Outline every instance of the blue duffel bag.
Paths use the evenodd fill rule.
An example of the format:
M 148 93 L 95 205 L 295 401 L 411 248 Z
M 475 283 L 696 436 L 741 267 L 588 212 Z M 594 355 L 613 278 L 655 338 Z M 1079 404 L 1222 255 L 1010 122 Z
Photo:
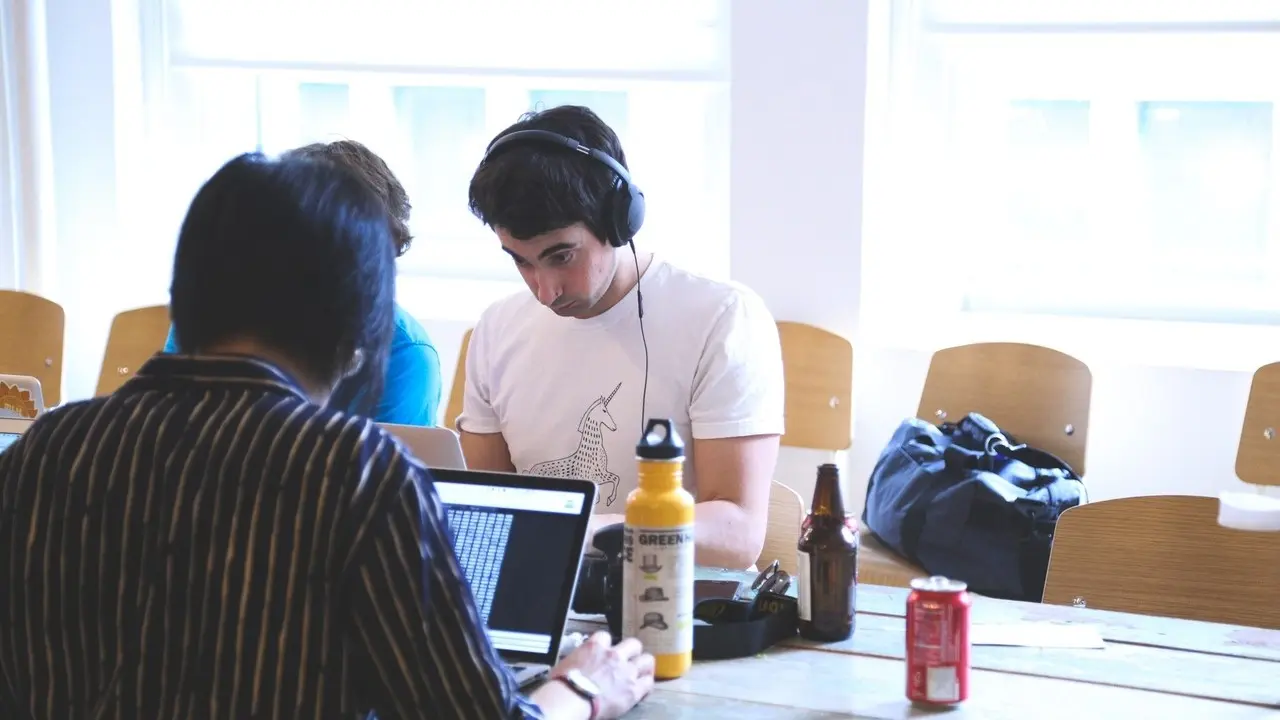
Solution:
M 957 423 L 939 426 L 914 418 L 903 421 L 880 456 L 869 481 L 862 523 L 880 542 L 933 575 L 941 575 L 966 582 L 973 592 L 992 597 L 1040 602 L 1057 518 L 1066 510 L 1087 501 L 1087 493 L 1079 476 L 1064 461 L 1045 451 L 1022 445 L 980 414 L 971 413 Z

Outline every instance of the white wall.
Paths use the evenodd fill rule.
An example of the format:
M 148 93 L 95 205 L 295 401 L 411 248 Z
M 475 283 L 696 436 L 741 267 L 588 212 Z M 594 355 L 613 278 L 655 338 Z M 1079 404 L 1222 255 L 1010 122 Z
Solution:
M 736 0 L 732 3 L 731 83 L 731 277 L 759 291 L 777 319 L 809 323 L 852 338 L 857 335 L 860 301 L 862 211 L 862 177 L 866 88 L 867 2 Z M 823 452 L 783 448 L 776 478 L 794 487 L 808 502 L 816 477 L 816 465 L 831 458 Z M 844 484 L 858 498 L 864 492 L 853 489 L 847 463 Z

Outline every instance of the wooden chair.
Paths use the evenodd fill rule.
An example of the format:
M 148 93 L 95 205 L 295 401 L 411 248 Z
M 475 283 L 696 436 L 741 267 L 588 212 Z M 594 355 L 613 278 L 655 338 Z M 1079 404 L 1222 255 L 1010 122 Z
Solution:
M 468 328 L 463 335 L 456 367 L 443 421 L 445 427 L 456 430 L 456 424 L 458 417 L 462 414 L 465 389 L 465 372 L 467 355 L 472 334 L 472 329 Z
M 783 358 L 785 390 L 785 432 L 780 441 L 781 446 L 837 452 L 850 448 L 852 433 L 852 390 L 853 352 L 851 343 L 840 335 L 803 323 L 782 321 L 777 323 Z M 808 503 L 790 486 L 775 480 L 771 487 L 768 523 L 764 547 L 756 566 L 778 560 L 780 568 L 794 575 L 796 571 L 796 555 L 801 525 Z
M 147 359 L 163 350 L 170 326 L 168 305 L 158 305 L 121 312 L 115 316 L 110 331 L 96 389 L 96 396 L 104 396 L 113 392 L 126 382 Z
M 785 433 L 781 439 L 781 446 L 825 450 L 833 452 L 848 450 L 852 439 L 852 403 L 853 349 L 851 343 L 844 337 L 807 324 L 786 321 L 777 323 L 782 351 L 785 383 Z
M 1280 535 L 1276 533 L 1248 532 L 1220 527 L 1217 523 L 1218 501 L 1214 497 L 1156 496 L 1103 501 L 1074 508 L 1063 514 L 1056 528 L 1043 602 L 1058 604 L 1082 603 L 1094 608 L 1275 628 L 1280 624 Z M 1260 367 L 1253 375 L 1236 456 L 1235 472 L 1242 481 L 1259 486 L 1280 485 L 1280 442 L 1275 438 L 1280 424 L 1280 362 Z
M 1143 496 L 1100 501 L 1071 508 L 1059 518 L 1049 563 L 1043 603 L 1269 628 L 1280 629 L 1280 533 L 1250 532 L 1224 528 L 1217 524 L 1218 498 L 1191 496 Z
M 1235 471 L 1240 480 L 1253 485 L 1264 486 L 1280 485 L 1280 421 L 1280 363 L 1272 363 L 1258 369 L 1253 376 L 1236 457 Z
M 45 402 L 48 407 L 57 406 L 60 402 L 64 345 L 65 315 L 60 305 L 43 297 L 19 291 L 0 290 L 0 374 L 31 376 L 39 380 Z
M 777 559 L 780 568 L 793 576 L 797 575 L 797 548 L 799 543 L 800 529 L 805 513 L 805 502 L 793 488 L 775 480 L 771 484 L 766 533 L 762 551 L 755 566 L 760 569 Z
M 1058 455 L 1083 477 L 1085 469 L 1085 449 L 1091 397 L 1091 372 L 1084 363 L 1064 353 L 1040 346 L 1011 343 L 982 343 L 941 349 L 932 356 L 916 417 L 931 422 L 958 421 L 971 411 L 981 413 L 1019 440 Z M 864 532 L 860 560 L 860 582 L 907 588 L 911 579 L 928 573 L 905 560 Z
M 1062 352 L 1035 345 L 1012 343 L 980 343 L 939 350 L 932 358 L 916 417 L 932 422 L 959 421 L 968 412 L 979 412 L 1023 442 L 1053 453 L 1071 466 L 1082 477 L 1085 473 L 1085 453 L 1092 385 L 1091 372 L 1083 362 Z

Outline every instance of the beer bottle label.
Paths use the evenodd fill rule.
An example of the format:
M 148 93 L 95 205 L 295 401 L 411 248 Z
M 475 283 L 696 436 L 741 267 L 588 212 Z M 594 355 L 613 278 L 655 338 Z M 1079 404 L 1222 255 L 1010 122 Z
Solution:
M 693 647 L 694 549 L 694 525 L 654 528 L 624 526 L 623 549 L 623 588 L 622 633 L 624 637 L 637 637 L 642 643 L 646 652 L 657 655 L 691 652 Z
M 797 551 L 798 589 L 798 616 L 801 621 L 812 621 L 812 609 L 811 562 L 810 555 L 804 551 Z

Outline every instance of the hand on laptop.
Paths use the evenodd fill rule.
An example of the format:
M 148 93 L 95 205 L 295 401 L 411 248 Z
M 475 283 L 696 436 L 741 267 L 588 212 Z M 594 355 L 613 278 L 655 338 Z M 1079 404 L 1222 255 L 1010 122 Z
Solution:
M 575 668 L 598 687 L 599 712 L 593 717 L 603 720 L 618 718 L 631 709 L 649 693 L 654 683 L 654 657 L 644 652 L 640 641 L 634 638 L 627 638 L 612 646 L 610 634 L 602 631 L 594 634 L 550 671 L 549 678 L 559 678 Z

